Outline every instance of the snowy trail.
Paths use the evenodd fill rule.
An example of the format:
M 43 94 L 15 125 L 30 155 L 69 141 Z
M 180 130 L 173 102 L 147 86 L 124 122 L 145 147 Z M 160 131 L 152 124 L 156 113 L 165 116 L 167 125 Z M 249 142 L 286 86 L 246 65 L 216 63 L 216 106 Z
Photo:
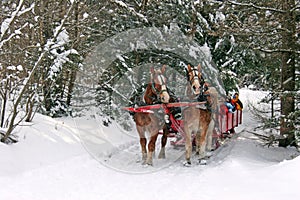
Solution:
M 183 157 L 160 169 L 156 168 L 148 173 L 138 174 L 122 172 L 103 165 L 93 154 L 88 153 L 78 129 L 78 124 L 71 119 L 52 119 L 38 115 L 34 122 L 35 126 L 22 127 L 19 131 L 20 143 L 8 146 L 0 143 L 0 200 L 61 200 L 128 199 L 171 199 L 178 200 L 187 199 L 191 200 L 196 199 L 212 200 L 219 199 L 225 200 L 229 199 L 258 200 L 296 200 L 300 199 L 298 188 L 300 184 L 300 157 L 290 160 L 284 160 L 298 154 L 294 148 L 266 148 L 250 134 L 245 130 L 250 130 L 258 124 L 245 107 L 243 123 L 236 131 L 241 131 L 237 137 L 233 138 L 214 155 L 206 166 L 197 165 L 187 168 L 182 166 Z M 91 148 L 96 151 L 107 146 L 101 146 L 101 141 L 96 136 L 101 133 L 99 126 L 90 121 L 84 129 L 95 136 L 87 134 L 85 139 L 91 142 Z M 130 136 L 124 136 L 118 147 L 130 151 L 139 153 L 131 158 L 134 162 L 140 155 L 137 138 Z M 141 167 L 140 163 L 125 163 L 123 155 L 117 153 L 111 156 L 117 156 L 112 165 L 121 169 L 126 165 L 136 166 L 133 170 L 148 170 Z M 114 142 L 120 137 L 113 134 L 117 130 L 111 127 L 109 131 L 102 127 L 106 134 L 100 138 Z M 251 91 L 245 90 L 248 96 L 254 96 Z M 157 166 L 162 163 L 156 162 Z M 117 162 L 119 158 L 121 162 Z

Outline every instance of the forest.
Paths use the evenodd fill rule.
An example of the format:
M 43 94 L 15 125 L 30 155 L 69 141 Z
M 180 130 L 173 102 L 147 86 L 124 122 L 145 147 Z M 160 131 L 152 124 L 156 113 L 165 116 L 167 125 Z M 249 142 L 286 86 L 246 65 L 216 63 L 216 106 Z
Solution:
M 261 128 L 278 131 L 279 146 L 297 145 L 300 140 L 299 65 L 300 43 L 299 37 L 300 29 L 300 0 L 294 0 L 181 0 L 59 0 L 2 0 L 0 4 L 0 22 L 1 26 L 0 41 L 0 105 L 0 134 L 1 142 L 9 144 L 18 141 L 14 136 L 14 129 L 23 121 L 31 122 L 37 112 L 53 117 L 80 116 L 82 110 L 91 105 L 101 107 L 100 115 L 105 115 L 109 121 L 119 115 L 113 112 L 118 103 L 114 94 L 120 91 L 134 88 L 132 95 L 140 94 L 142 87 L 147 81 L 144 76 L 146 70 L 140 70 L 142 66 L 146 66 L 150 63 L 157 65 L 167 64 L 179 76 L 184 74 L 183 66 L 192 61 L 194 65 L 203 62 L 217 70 L 218 78 L 207 72 L 207 75 L 224 85 L 224 95 L 229 94 L 243 87 L 271 92 L 269 96 L 262 100 L 270 104 L 271 109 L 267 111 L 260 111 L 253 106 L 253 110 L 265 124 Z M 130 78 L 125 82 L 120 82 L 120 78 L 127 77 L 134 69 L 140 77 L 136 80 Z M 148 39 L 136 45 L 131 42 L 137 38 Z M 191 47 L 194 47 L 195 57 L 191 56 Z M 130 102 L 130 98 L 126 95 L 123 100 Z M 203 60 L 194 59 L 202 56 Z M 188 41 L 181 40 L 184 36 Z

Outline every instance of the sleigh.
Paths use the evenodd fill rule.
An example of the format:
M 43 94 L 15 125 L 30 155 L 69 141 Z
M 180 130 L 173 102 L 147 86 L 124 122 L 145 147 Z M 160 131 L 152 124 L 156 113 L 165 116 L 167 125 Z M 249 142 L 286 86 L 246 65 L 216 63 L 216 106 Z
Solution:
M 177 102 L 175 103 L 161 104 L 149 105 L 137 107 L 124 107 L 123 109 L 127 111 L 133 112 L 148 113 L 154 113 L 154 111 L 159 109 L 163 110 L 164 114 L 169 116 L 170 124 L 168 137 L 176 138 L 175 141 L 171 141 L 171 145 L 175 147 L 184 146 L 185 144 L 185 135 L 183 127 L 184 125 L 182 119 L 176 119 L 171 112 L 170 108 L 175 107 L 179 107 L 183 108 L 191 106 L 195 106 L 197 107 L 206 104 L 206 102 Z M 224 103 L 219 106 L 219 112 L 213 112 L 214 115 L 217 115 L 213 118 L 217 119 L 216 125 L 213 130 L 213 144 L 217 149 L 220 145 L 219 141 L 225 138 L 234 133 L 234 128 L 238 126 L 238 125 L 242 123 L 242 110 L 237 110 L 233 113 L 229 112 L 227 107 Z M 160 130 L 159 133 L 162 134 L 162 130 Z M 194 139 L 193 142 L 194 144 Z

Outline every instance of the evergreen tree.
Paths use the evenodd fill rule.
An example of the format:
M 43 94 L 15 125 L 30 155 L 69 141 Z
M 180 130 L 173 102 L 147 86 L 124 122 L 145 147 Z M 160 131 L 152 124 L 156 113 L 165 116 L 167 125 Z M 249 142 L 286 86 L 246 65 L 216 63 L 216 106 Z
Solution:
M 299 11 L 299 1 L 292 0 L 278 1 L 270 1 L 243 0 L 239 1 L 226 1 L 225 6 L 221 9 L 227 18 L 219 29 L 219 33 L 230 35 L 234 35 L 236 42 L 242 45 L 247 46 L 253 50 L 259 50 L 261 55 L 271 54 L 267 56 L 276 60 L 279 56 L 280 62 L 281 62 L 276 71 L 274 66 L 279 62 L 275 62 L 271 65 L 269 73 L 276 72 L 280 67 L 280 89 L 279 93 L 281 104 L 281 111 L 280 134 L 286 138 L 280 141 L 280 146 L 286 146 L 294 143 L 295 129 L 294 123 L 295 119 L 293 114 L 295 110 L 295 79 L 296 81 L 295 72 L 296 61 L 295 57 L 299 52 L 299 39 L 297 38 L 296 29 L 300 23 L 296 20 L 296 16 Z M 275 78 L 278 76 L 269 76 L 270 78 Z M 267 71 L 266 69 L 261 72 Z

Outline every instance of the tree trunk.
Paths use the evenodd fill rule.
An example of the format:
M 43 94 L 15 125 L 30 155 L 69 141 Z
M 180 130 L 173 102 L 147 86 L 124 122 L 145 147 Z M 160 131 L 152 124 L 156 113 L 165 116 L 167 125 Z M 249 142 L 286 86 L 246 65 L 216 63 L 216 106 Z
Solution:
M 282 22 L 282 26 L 284 30 L 282 34 L 282 48 L 288 51 L 282 52 L 281 65 L 281 86 L 282 92 L 280 97 L 281 103 L 281 111 L 280 130 L 280 134 L 286 138 L 279 142 L 279 146 L 285 147 L 294 143 L 295 143 L 295 134 L 294 132 L 295 128 L 293 124 L 293 120 L 289 115 L 295 111 L 295 100 L 294 96 L 295 86 L 295 58 L 296 28 L 295 15 L 292 9 L 295 5 L 295 0 L 283 0 L 282 3 L 283 10 L 287 10 L 283 15 Z
M 31 122 L 32 120 L 33 108 L 34 104 L 33 103 L 33 99 L 34 93 L 33 93 L 29 96 L 31 97 L 28 97 L 26 104 L 26 117 L 25 122 Z
M 46 51 L 43 51 L 40 55 L 32 69 L 31 73 L 29 75 L 24 85 L 16 99 L 14 103 L 13 108 L 12 115 L 9 121 L 8 128 L 8 129 L 3 138 L 1 138 L 1 142 L 3 142 L 5 143 L 10 136 L 12 132 L 17 124 L 15 124 L 15 120 L 18 114 L 18 107 L 20 104 L 28 87 L 30 82 L 31 82 L 34 77 L 34 73 L 35 73 L 37 69 L 45 55 Z
M 77 75 L 77 71 L 78 69 L 73 66 L 70 67 L 68 82 L 69 80 L 68 85 L 67 99 L 66 103 L 68 107 L 69 106 L 71 105 L 72 95 L 74 89 L 76 77 Z M 80 38 L 79 21 L 79 14 L 80 16 L 79 9 L 79 2 L 75 2 L 74 9 L 75 15 L 76 25 L 74 28 L 75 32 L 74 33 L 75 41 L 76 41 L 73 47 L 74 48 L 76 49 L 80 42 Z
M 3 89 L 2 87 L 3 91 L 1 93 L 1 112 L 0 110 L 1 118 L 0 126 L 2 129 L 5 125 L 4 124 L 6 112 L 7 102 L 8 102 L 9 90 L 9 80 L 6 80 L 5 83 L 3 81 Z
M 5 113 L 6 107 L 7 99 L 5 96 L 3 99 L 2 97 L 1 108 L 1 122 L 0 127 L 2 127 L 3 129 L 5 117 Z
M 73 69 L 71 69 L 70 79 L 69 81 L 68 90 L 67 99 L 67 103 L 66 101 L 67 106 L 70 106 L 71 105 L 72 95 L 75 84 L 76 77 L 77 73 L 77 70 Z

